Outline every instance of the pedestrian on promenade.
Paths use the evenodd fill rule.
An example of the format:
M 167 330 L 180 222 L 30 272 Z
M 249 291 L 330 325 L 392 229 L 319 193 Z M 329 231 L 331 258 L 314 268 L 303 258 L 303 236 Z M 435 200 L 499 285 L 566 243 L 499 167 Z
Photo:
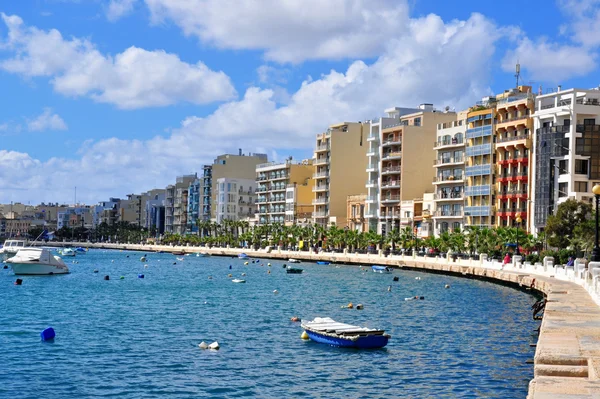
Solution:
M 506 254 L 503 261 L 502 268 L 504 268 L 504 266 L 510 263 L 510 257 L 509 253 L 506 253 Z

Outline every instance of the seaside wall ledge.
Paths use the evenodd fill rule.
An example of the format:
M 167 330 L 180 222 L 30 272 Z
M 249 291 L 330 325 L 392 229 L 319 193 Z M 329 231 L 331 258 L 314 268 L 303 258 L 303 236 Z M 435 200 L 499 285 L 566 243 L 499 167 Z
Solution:
M 287 260 L 291 258 L 307 261 L 329 261 L 337 263 L 369 265 L 375 264 L 473 278 L 479 278 L 542 292 L 546 295 L 547 302 L 534 357 L 534 379 L 530 381 L 527 399 L 571 399 L 600 398 L 600 267 L 599 263 L 590 263 L 586 269 L 555 265 L 550 261 L 533 265 L 528 263 L 503 265 L 499 261 L 489 260 L 482 253 L 481 260 L 421 257 L 414 255 L 403 255 L 361 254 L 302 251 L 288 251 L 277 248 L 255 251 L 251 249 L 129 244 L 93 244 L 83 242 L 79 243 L 48 243 L 42 245 L 55 246 L 82 246 L 94 248 L 146 251 L 184 252 L 189 253 L 206 252 L 212 255 L 235 256 L 243 252 L 253 257 Z

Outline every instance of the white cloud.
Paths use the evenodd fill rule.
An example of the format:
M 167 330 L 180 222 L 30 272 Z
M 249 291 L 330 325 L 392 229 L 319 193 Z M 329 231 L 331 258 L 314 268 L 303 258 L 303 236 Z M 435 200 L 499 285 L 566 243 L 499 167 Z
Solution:
M 506 72 L 513 71 L 517 62 L 529 72 L 528 78 L 540 81 L 544 81 L 554 83 L 558 83 L 574 77 L 583 76 L 595 70 L 597 66 L 597 54 L 583 47 L 565 44 L 552 43 L 542 39 L 535 41 L 525 38 L 518 45 L 516 49 L 508 53 L 504 58 L 502 62 L 502 67 Z
M 111 0 L 107 8 L 106 13 L 107 19 L 112 22 L 116 21 L 132 12 L 134 8 L 134 3 L 138 0 Z
M 558 0 L 559 5 L 563 11 L 572 20 L 566 26 L 566 30 L 571 32 L 573 40 L 588 48 L 600 46 L 600 0 Z
M 166 186 L 179 174 L 198 171 L 203 163 L 210 163 L 216 155 L 241 148 L 251 152 L 285 153 L 292 149 L 305 152 L 310 156 L 315 134 L 323 131 L 330 124 L 341 121 L 363 120 L 381 115 L 383 109 L 393 106 L 415 106 L 423 102 L 432 102 L 439 106 L 454 105 L 459 108 L 470 105 L 483 95 L 489 94 L 490 63 L 493 55 L 495 42 L 499 39 L 498 28 L 483 16 L 475 14 L 465 21 L 453 21 L 446 23 L 434 15 L 408 21 L 402 34 L 387 42 L 384 52 L 373 62 L 354 61 L 345 71 L 331 71 L 318 78 L 307 78 L 282 106 L 274 90 L 250 86 L 241 99 L 220 105 L 215 112 L 205 117 L 190 116 L 166 136 L 158 136 L 144 141 L 111 139 L 85 144 L 78 153 L 81 158 L 74 160 L 57 158 L 46 161 L 31 159 L 26 154 L 0 153 L 0 158 L 18 158 L 27 163 L 27 173 L 14 173 L 21 181 L 15 184 L 11 169 L 0 169 L 0 201 L 22 199 L 22 193 L 11 188 L 27 187 L 32 200 L 68 201 L 70 196 L 63 193 L 62 180 L 78 181 L 78 196 L 87 202 L 94 203 L 104 198 Z
M 65 40 L 58 30 L 43 31 L 33 27 L 25 27 L 20 17 L 0 14 L 8 28 L 8 39 L 4 45 L 4 49 L 13 53 L 13 57 L 0 62 L 0 69 L 27 77 L 47 76 L 55 90 L 61 94 L 75 96 L 89 96 L 96 101 L 113 104 L 120 108 L 128 109 L 171 105 L 183 101 L 199 104 L 203 104 L 231 99 L 237 95 L 230 79 L 225 73 L 214 71 L 201 62 L 189 64 L 180 60 L 178 56 L 161 50 L 150 51 L 136 47 L 131 47 L 113 57 L 101 54 L 89 40 L 76 38 Z
M 154 22 L 172 21 L 181 28 L 186 35 L 195 36 L 204 42 L 226 49 L 251 49 L 264 50 L 267 59 L 282 62 L 300 62 L 307 59 L 338 59 L 379 56 L 388 40 L 402 34 L 409 19 L 407 0 L 261 0 L 258 7 L 255 0 L 238 0 L 233 7 L 231 2 L 219 0 L 145 0 Z
M 8 127 L 8 123 L 2 123 L 4 124 L 0 124 L 0 132 L 5 131 L 7 131 L 9 126 Z
M 27 126 L 29 131 L 35 131 L 58 130 L 67 130 L 67 126 L 63 119 L 57 114 L 52 112 L 51 108 L 45 108 L 43 112 L 39 116 L 34 119 L 27 122 Z

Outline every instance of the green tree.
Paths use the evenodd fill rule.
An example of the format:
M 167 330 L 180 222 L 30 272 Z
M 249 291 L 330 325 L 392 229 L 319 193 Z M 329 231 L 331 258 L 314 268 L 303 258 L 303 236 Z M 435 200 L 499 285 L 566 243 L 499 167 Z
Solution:
M 548 217 L 545 230 L 547 237 L 547 241 L 549 245 L 560 249 L 564 249 L 572 245 L 578 243 L 578 234 L 585 234 L 585 228 L 581 227 L 578 230 L 578 226 L 586 224 L 586 222 L 592 219 L 592 209 L 591 204 L 570 199 L 559 205 L 555 214 Z

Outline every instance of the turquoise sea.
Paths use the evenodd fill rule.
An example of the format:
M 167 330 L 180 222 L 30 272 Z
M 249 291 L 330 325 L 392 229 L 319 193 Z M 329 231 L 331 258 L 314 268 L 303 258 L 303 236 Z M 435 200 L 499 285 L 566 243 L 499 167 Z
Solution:
M 174 255 L 149 253 L 145 269 L 141 252 L 90 250 L 87 254 L 65 259 L 73 273 L 63 276 L 23 277 L 23 286 L 15 286 L 12 270 L 0 270 L 0 398 L 215 398 L 226 397 L 291 398 L 525 398 L 534 367 L 525 361 L 533 358 L 537 323 L 532 320 L 530 307 L 536 299 L 527 293 L 486 282 L 417 272 L 395 270 L 392 275 L 376 274 L 356 266 L 323 266 L 302 262 L 303 275 L 286 274 L 281 261 L 263 259 L 253 265 L 234 258 L 185 256 L 181 262 Z M 363 351 L 335 348 L 300 339 L 300 324 L 289 321 L 292 316 L 310 319 L 325 315 L 342 322 L 382 328 L 393 336 L 386 349 Z M 39 332 L 49 325 L 57 331 L 55 342 L 41 342 Z M 199 350 L 198 343 L 219 341 L 220 351 Z M 364 304 L 364 310 L 341 308 L 350 302 Z M 233 284 L 227 274 L 248 280 L 246 284 Z M 414 295 L 424 296 L 426 300 L 404 301 Z

